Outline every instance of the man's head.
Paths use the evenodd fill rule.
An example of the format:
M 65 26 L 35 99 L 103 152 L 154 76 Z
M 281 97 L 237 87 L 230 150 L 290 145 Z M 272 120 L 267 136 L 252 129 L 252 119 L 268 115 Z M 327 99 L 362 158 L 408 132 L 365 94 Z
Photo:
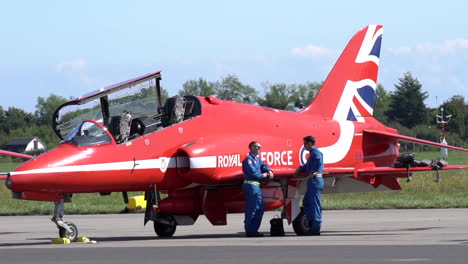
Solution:
M 307 136 L 303 138 L 304 146 L 305 149 L 307 150 L 311 150 L 315 145 L 315 137 L 311 136 Z
M 258 155 L 260 151 L 261 147 L 261 144 L 260 143 L 256 141 L 253 141 L 249 143 L 249 148 L 250 152 L 254 154 L 254 155 Z

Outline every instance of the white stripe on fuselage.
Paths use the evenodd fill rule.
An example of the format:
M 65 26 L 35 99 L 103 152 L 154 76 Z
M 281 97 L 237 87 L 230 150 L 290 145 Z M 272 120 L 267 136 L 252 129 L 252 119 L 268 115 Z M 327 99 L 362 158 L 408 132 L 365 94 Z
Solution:
M 82 165 L 64 166 L 37 169 L 22 171 L 14 171 L 10 173 L 10 175 L 31 174 L 49 173 L 72 172 L 106 171 L 130 170 L 149 169 L 161 169 L 161 164 L 166 163 L 162 165 L 168 168 L 176 168 L 176 159 L 174 158 L 166 159 L 168 158 L 159 158 L 157 159 L 153 159 L 129 161 L 120 162 L 104 163 Z M 168 165 L 167 160 L 169 160 Z
M 10 175 L 33 174 L 55 173 L 78 172 L 105 171 L 135 170 L 148 169 L 158 169 L 165 173 L 167 168 L 178 168 L 188 167 L 193 169 L 208 168 L 217 168 L 217 156 L 205 156 L 203 157 L 195 157 L 187 159 L 182 157 L 174 158 L 161 157 L 156 159 L 152 159 L 105 163 L 67 166 L 62 166 L 11 172 Z M 354 125 L 352 121 L 337 121 L 340 126 L 340 136 L 337 142 L 330 146 L 324 147 L 320 147 L 320 149 L 323 154 L 325 164 L 340 162 L 347 154 L 351 146 L 354 134 Z
M 217 166 L 217 156 L 207 156 L 205 157 L 198 157 L 190 158 L 190 168 L 216 168 Z

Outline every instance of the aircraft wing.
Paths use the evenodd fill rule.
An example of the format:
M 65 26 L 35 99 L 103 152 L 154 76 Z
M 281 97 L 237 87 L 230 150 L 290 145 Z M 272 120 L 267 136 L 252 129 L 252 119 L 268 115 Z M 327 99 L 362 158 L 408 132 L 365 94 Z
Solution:
M 381 167 L 370 167 L 368 168 L 358 169 L 357 172 L 358 175 L 370 175 L 389 174 L 387 173 L 396 174 L 407 174 L 408 170 L 405 168 L 382 167 Z M 433 171 L 436 170 L 432 167 L 410 167 L 408 172 L 418 172 Z M 468 165 L 448 165 L 438 169 L 441 170 L 445 170 L 464 169 L 468 169 Z
M 413 142 L 426 145 L 430 145 L 445 148 L 468 152 L 468 149 L 447 145 L 430 141 L 420 139 L 412 137 L 400 135 L 398 134 L 388 132 L 373 130 L 364 130 L 364 133 L 375 134 L 381 135 L 394 138 L 405 141 Z
M 359 177 L 357 176 L 379 175 L 390 174 L 394 175 L 397 174 L 408 174 L 408 169 L 406 168 L 382 167 L 378 167 L 373 164 L 373 162 L 368 162 L 356 168 L 352 167 L 325 167 L 323 170 L 323 174 L 325 177 L 330 176 L 352 176 Z M 279 177 L 294 178 L 294 171 L 288 170 L 274 170 L 275 178 Z M 429 166 L 422 167 L 409 167 L 409 171 L 410 173 L 417 172 L 423 172 L 430 171 L 434 172 L 436 168 Z M 468 165 L 447 165 L 437 169 L 442 170 L 468 169 Z M 299 177 L 302 175 L 305 177 L 304 171 Z
M 10 151 L 0 150 L 0 155 L 2 155 L 18 157 L 29 159 L 33 158 L 33 156 L 25 154 L 13 152 Z M 6 179 L 9 173 L 4 172 L 0 172 L 0 179 Z
M 10 151 L 0 150 L 0 155 L 14 156 L 17 157 L 25 158 L 29 159 L 33 158 L 33 156 L 25 154 L 13 152 Z

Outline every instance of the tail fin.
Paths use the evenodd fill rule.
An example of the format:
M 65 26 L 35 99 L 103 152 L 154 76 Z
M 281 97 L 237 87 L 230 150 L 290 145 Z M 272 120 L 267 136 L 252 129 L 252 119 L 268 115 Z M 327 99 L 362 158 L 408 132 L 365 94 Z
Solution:
M 383 29 L 382 25 L 369 25 L 355 34 L 346 47 L 336 63 L 316 96 L 309 106 L 299 112 L 301 113 L 319 115 L 325 119 L 344 120 L 348 120 L 364 122 L 364 117 L 372 116 L 374 104 L 376 86 L 380 56 L 380 52 Z

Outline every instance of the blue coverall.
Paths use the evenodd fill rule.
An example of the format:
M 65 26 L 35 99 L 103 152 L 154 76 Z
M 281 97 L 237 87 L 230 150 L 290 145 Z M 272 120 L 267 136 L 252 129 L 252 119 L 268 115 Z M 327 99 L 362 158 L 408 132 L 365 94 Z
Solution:
M 244 175 L 244 182 L 242 187 L 245 194 L 246 205 L 245 212 L 245 218 L 244 222 L 245 230 L 247 234 L 255 234 L 258 230 L 260 226 L 264 212 L 264 207 L 261 189 L 260 190 L 259 181 L 265 177 L 261 174 L 272 170 L 266 164 L 256 156 L 251 153 L 249 153 L 247 157 L 243 160 L 242 165 Z M 245 183 L 245 181 L 253 182 L 251 183 Z
M 321 193 L 324 186 L 324 182 L 322 177 L 314 177 L 307 180 L 307 190 L 304 196 L 303 201 L 303 205 L 305 213 L 310 225 L 310 233 L 319 233 L 321 228 L 322 219 L 321 208 Z M 313 147 L 310 151 L 309 157 L 305 165 L 300 166 L 300 171 L 306 171 L 307 175 L 310 175 L 315 172 L 319 174 L 323 173 L 323 155 L 317 147 Z

